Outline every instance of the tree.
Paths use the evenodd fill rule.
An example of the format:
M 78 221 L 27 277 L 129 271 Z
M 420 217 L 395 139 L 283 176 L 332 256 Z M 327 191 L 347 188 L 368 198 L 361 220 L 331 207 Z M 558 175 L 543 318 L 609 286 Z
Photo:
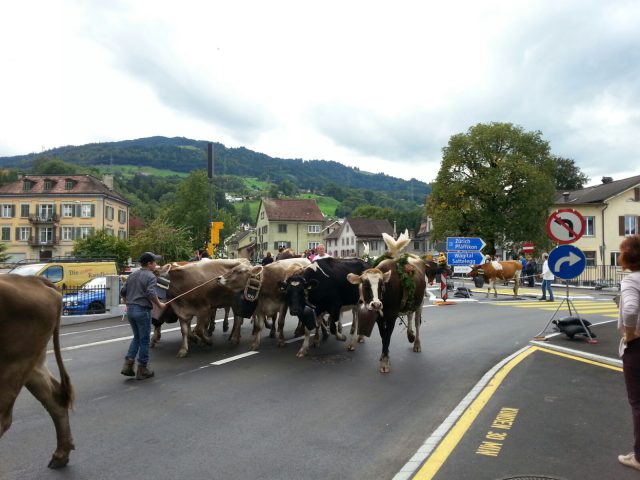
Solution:
M 46 157 L 39 157 L 34 162 L 32 170 L 34 174 L 39 174 L 43 175 L 52 174 L 66 174 L 70 175 L 77 174 L 84 170 L 86 170 L 78 166 L 64 161 L 58 158 L 54 158 L 50 159 Z
M 205 170 L 198 170 L 190 173 L 188 177 L 179 184 L 176 193 L 174 201 L 168 208 L 167 219 L 173 226 L 185 228 L 191 239 L 191 243 L 192 249 L 200 248 L 208 242 L 210 236 L 209 221 L 208 178 Z
M 584 188 L 584 185 L 589 181 L 589 177 L 585 174 L 581 172 L 579 168 L 575 165 L 575 161 L 571 159 L 556 156 L 552 156 L 555 163 L 555 186 L 556 190 L 578 190 Z
M 285 196 L 289 197 L 293 197 L 299 194 L 299 190 L 296 184 L 289 179 L 285 179 L 280 182 L 279 189 Z
M 192 256 L 193 248 L 190 237 L 189 231 L 183 227 L 176 227 L 168 223 L 166 219 L 162 218 L 158 218 L 145 228 L 138 231 L 130 238 L 130 249 L 132 258 L 138 258 L 144 251 L 151 251 L 156 254 L 163 256 L 163 262 L 169 262 L 186 260 Z
M 251 216 L 250 207 L 249 202 L 243 202 L 241 209 L 240 218 L 239 217 L 240 222 L 248 224 L 252 224 L 254 220 Z
M 77 257 L 96 258 L 114 258 L 119 271 L 123 270 L 130 255 L 128 242 L 117 237 L 109 234 L 104 230 L 99 230 L 83 239 L 76 240 L 73 251 L 73 255 Z
M 276 199 L 279 198 L 279 189 L 277 185 L 273 184 L 271 184 L 270 188 L 269 186 L 268 195 L 267 193 L 268 198 L 272 198 Z
M 8 260 L 9 256 L 5 252 L 7 248 L 7 245 L 4 243 L 0 242 L 0 264 L 1 262 L 5 262 Z
M 433 238 L 437 241 L 449 236 L 479 236 L 486 241 L 485 253 L 494 253 L 497 244 L 508 250 L 517 249 L 523 241 L 531 241 L 542 248 L 549 247 L 549 242 L 545 229 L 545 221 L 554 196 L 554 161 L 550 155 L 548 142 L 542 139 L 542 132 L 525 132 L 521 127 L 506 123 L 477 124 L 465 133 L 453 135 L 444 149 L 441 167 L 427 202 L 426 211 L 433 220 Z

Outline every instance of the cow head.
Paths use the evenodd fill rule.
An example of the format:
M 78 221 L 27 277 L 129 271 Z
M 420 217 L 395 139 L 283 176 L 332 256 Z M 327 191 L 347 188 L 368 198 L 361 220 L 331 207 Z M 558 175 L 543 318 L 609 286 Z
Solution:
M 308 280 L 302 275 L 292 275 L 285 280 L 278 282 L 279 289 L 285 294 L 291 315 L 299 316 L 303 315 L 305 307 L 308 307 L 308 302 L 307 297 L 309 291 L 318 286 L 317 280 L 313 279 Z
M 351 273 L 347 275 L 347 280 L 351 283 L 359 286 L 360 300 L 368 310 L 378 312 L 382 314 L 383 305 L 382 300 L 384 293 L 385 284 L 388 283 L 391 277 L 391 271 L 383 272 L 376 268 L 372 268 L 365 271 L 359 276 L 355 274 Z
M 485 271 L 481 264 L 471 266 L 471 271 L 466 274 L 467 277 L 473 278 L 474 284 L 477 288 L 482 288 L 484 284 L 485 278 L 484 279 Z
M 242 263 L 234 267 L 224 274 L 216 278 L 217 283 L 226 287 L 235 292 L 243 290 L 249 278 L 254 272 L 256 270 L 262 271 L 263 266 L 252 267 L 250 264 Z

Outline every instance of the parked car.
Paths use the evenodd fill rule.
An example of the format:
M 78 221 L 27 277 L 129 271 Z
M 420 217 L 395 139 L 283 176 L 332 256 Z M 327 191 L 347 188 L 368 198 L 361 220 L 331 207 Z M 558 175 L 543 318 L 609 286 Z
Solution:
M 105 313 L 106 309 L 106 276 L 100 276 L 92 279 L 85 283 L 78 289 L 72 292 L 63 295 L 63 315 L 79 315 Z

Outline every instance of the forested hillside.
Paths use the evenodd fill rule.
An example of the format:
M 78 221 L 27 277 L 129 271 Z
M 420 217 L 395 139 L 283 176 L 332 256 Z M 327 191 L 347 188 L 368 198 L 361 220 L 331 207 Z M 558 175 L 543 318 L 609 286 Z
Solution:
M 335 161 L 274 158 L 245 148 L 228 148 L 219 143 L 214 143 L 215 175 L 232 175 L 256 178 L 274 183 L 290 180 L 301 189 L 322 190 L 329 184 L 334 184 L 342 188 L 366 189 L 374 191 L 392 193 L 395 198 L 422 204 L 430 189 L 428 184 L 414 179 L 407 181 L 384 174 L 364 172 L 356 168 L 347 167 Z M 0 167 L 8 167 L 29 169 L 37 157 L 58 158 L 66 162 L 84 166 L 112 165 L 128 165 L 147 166 L 179 172 L 189 172 L 199 169 L 207 169 L 207 142 L 180 137 L 170 138 L 158 136 L 133 140 L 60 147 L 43 152 L 11 157 L 0 157 Z

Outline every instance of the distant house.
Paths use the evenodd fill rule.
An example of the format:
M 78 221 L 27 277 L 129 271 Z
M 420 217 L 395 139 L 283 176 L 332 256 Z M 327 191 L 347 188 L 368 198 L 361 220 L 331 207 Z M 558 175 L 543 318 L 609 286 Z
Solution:
M 322 230 L 325 226 L 325 218 L 314 199 L 281 199 L 263 198 L 258 209 L 256 227 L 257 256 L 261 259 L 269 250 L 273 255 L 280 247 L 290 248 L 297 253 L 302 253 L 306 250 L 316 248 L 323 240 Z
M 251 228 L 252 229 L 243 230 L 235 233 L 225 241 L 228 258 L 232 259 L 243 258 L 248 258 L 254 260 L 254 252 L 256 245 L 256 230 Z
M 346 219 L 339 230 L 331 234 L 327 240 L 327 251 L 329 251 L 329 240 L 331 240 L 332 255 L 338 257 L 361 257 L 364 253 L 364 242 L 368 243 L 370 248 L 369 253 L 372 256 L 378 256 L 386 251 L 386 246 L 382 238 L 383 232 L 393 236 L 393 228 L 387 220 L 372 219 L 355 217 Z
M 585 218 L 586 228 L 583 236 L 572 244 L 584 252 L 587 262 L 587 267 L 604 266 L 618 266 L 619 245 L 625 236 L 640 233 L 639 227 L 640 207 L 640 175 L 615 181 L 605 176 L 601 184 L 574 191 L 557 191 L 551 211 L 566 208 L 571 208 L 576 210 Z
M 12 261 L 46 259 L 71 255 L 75 240 L 85 238 L 98 230 L 103 230 L 109 234 L 125 240 L 129 235 L 129 208 L 131 203 L 113 189 L 113 175 L 105 175 L 102 180 L 90 175 L 51 175 L 26 175 L 13 182 L 0 187 L 0 220 L 1 240 L 7 247 L 6 252 Z

